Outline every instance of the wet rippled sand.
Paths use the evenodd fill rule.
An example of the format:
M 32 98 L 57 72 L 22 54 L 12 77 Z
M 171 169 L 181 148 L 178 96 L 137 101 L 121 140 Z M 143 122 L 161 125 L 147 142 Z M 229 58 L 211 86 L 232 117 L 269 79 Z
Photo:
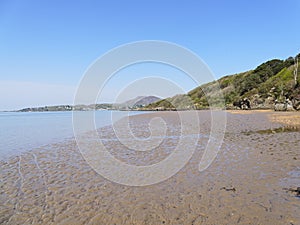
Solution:
M 300 186 L 300 132 L 288 130 L 284 132 L 262 133 L 257 131 L 275 129 L 286 125 L 275 119 L 279 114 L 274 112 L 238 114 L 228 113 L 228 122 L 224 142 L 216 159 L 208 169 L 200 173 L 198 169 L 199 161 L 207 143 L 210 129 L 210 112 L 201 111 L 199 115 L 201 127 L 201 134 L 196 151 L 189 163 L 173 177 L 161 183 L 144 187 L 131 187 L 118 184 L 108 181 L 93 171 L 82 157 L 73 139 L 63 143 L 54 144 L 28 152 L 5 162 L 0 162 L 1 169 L 0 224 L 300 224 L 300 198 L 284 189 Z M 149 152 L 142 152 L 134 153 L 119 143 L 111 127 L 104 127 L 98 132 L 104 143 L 115 157 L 126 162 L 141 165 L 145 165 L 157 162 L 167 156 L 177 144 L 180 132 L 178 118 L 176 112 L 162 112 L 131 117 L 130 122 L 133 133 L 137 136 L 143 138 L 149 137 L 148 121 L 157 116 L 164 118 L 168 126 L 166 136 L 161 145 Z M 295 112 L 284 116 L 296 116 Z M 190 112 L 179 112 L 186 115 Z

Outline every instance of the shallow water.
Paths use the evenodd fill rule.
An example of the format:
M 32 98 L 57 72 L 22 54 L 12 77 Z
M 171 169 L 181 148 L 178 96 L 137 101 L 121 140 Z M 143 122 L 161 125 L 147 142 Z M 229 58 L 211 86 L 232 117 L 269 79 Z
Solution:
M 0 160 L 6 159 L 13 155 L 17 155 L 22 152 L 26 151 L 45 145 L 62 141 L 73 136 L 72 116 L 72 112 L 67 111 L 65 112 L 0 112 Z M 112 113 L 114 116 L 115 120 L 119 119 L 128 114 L 128 112 L 108 111 L 102 110 L 104 111 L 95 111 L 95 127 L 98 128 L 112 124 Z M 130 112 L 130 115 L 139 114 L 143 112 Z M 89 112 L 76 112 L 84 115 Z

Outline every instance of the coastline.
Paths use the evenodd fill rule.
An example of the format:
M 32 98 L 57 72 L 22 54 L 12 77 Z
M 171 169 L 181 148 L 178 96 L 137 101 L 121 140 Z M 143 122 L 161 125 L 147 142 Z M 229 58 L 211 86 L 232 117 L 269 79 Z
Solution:
M 201 173 L 197 170 L 199 161 L 207 143 L 208 139 L 204 137 L 198 143 L 198 150 L 190 161 L 179 173 L 167 180 L 158 184 L 144 187 L 131 187 L 117 184 L 105 179 L 92 170 L 82 157 L 77 147 L 74 138 L 62 143 L 55 143 L 42 148 L 36 149 L 13 158 L 6 162 L 0 162 L 2 187 L 1 199 L 3 203 L 0 213 L 0 222 L 8 224 L 37 223 L 50 224 L 97 224 L 101 223 L 134 224 L 213 224 L 219 221 L 232 224 L 262 223 L 266 224 L 283 224 L 292 223 L 296 224 L 300 222 L 298 203 L 299 199 L 292 193 L 285 191 L 285 188 L 295 188 L 299 180 L 300 136 L 299 132 L 283 132 L 271 134 L 262 134 L 256 131 L 279 128 L 285 125 L 298 124 L 300 120 L 296 112 L 278 112 L 249 110 L 236 112 L 228 111 L 228 123 L 223 145 L 217 158 L 209 168 Z M 148 136 L 147 129 L 141 129 L 152 119 L 159 116 L 165 118 L 169 124 L 176 126 L 176 113 L 188 114 L 188 111 L 177 112 L 161 111 L 163 112 L 135 115 L 130 117 L 134 131 L 141 135 Z M 112 128 L 108 126 L 100 129 L 108 147 L 112 148 L 112 153 L 124 160 L 135 160 L 127 156 L 128 152 L 119 153 L 118 146 L 112 134 Z M 198 111 L 203 133 L 208 133 L 210 129 L 210 111 Z M 140 162 L 145 163 L 154 161 L 150 156 Z M 169 139 L 165 146 L 176 145 L 176 141 L 171 143 Z M 160 150 L 167 154 L 169 150 L 163 146 Z M 253 133 L 245 134 L 248 130 Z

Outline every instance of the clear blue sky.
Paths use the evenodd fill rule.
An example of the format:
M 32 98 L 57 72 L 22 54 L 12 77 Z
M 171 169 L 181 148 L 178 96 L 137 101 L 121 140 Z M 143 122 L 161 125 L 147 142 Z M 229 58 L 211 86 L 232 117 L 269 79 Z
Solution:
M 134 41 L 147 40 L 162 40 L 176 43 L 189 49 L 197 54 L 206 62 L 217 78 L 226 75 L 252 69 L 264 61 L 274 58 L 285 58 L 295 55 L 300 52 L 300 0 L 247 0 L 229 0 L 159 1 L 155 0 L 147 1 L 113 1 L 66 1 L 0 0 L 0 110 L 11 109 L 29 106 L 72 103 L 73 93 L 87 67 L 97 58 L 109 50 L 119 45 Z M 194 88 L 193 83 L 180 81 L 186 90 Z M 119 89 L 118 85 L 111 84 L 111 89 Z M 54 90 L 58 90 L 50 96 L 46 94 Z M 104 101 L 110 101 L 109 97 L 105 97 Z

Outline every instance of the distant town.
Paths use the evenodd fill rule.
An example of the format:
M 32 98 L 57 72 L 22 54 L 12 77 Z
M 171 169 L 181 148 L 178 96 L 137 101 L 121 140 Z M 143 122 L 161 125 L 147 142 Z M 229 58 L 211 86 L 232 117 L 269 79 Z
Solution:
M 81 111 L 102 110 L 143 110 L 145 106 L 146 106 L 157 101 L 162 100 L 161 99 L 155 96 L 139 96 L 135 98 L 122 103 L 113 103 L 115 104 L 109 103 L 96 104 L 84 105 L 61 105 L 51 106 L 35 107 L 31 107 L 25 108 L 18 110 L 14 110 L 14 112 L 45 112 L 50 111 L 48 112 L 55 111 Z

